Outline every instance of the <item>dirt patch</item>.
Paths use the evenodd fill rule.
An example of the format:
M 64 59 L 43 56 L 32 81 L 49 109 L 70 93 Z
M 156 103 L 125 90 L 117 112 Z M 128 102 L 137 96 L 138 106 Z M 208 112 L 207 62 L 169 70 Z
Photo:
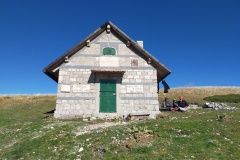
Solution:
M 114 138 L 112 141 L 112 143 L 120 146 L 126 147 L 126 149 L 130 149 L 139 147 L 140 146 L 146 146 L 151 145 L 151 144 L 154 139 L 154 135 L 152 134 L 148 134 L 140 132 L 141 133 L 135 133 L 131 135 L 129 136 L 131 137 L 121 140 Z
M 129 122 L 105 122 L 103 123 L 93 124 L 86 126 L 85 126 L 82 128 L 78 129 L 78 130 L 76 134 L 76 136 L 82 135 L 88 133 L 89 133 L 94 130 L 100 128 L 106 128 L 111 126 L 124 125 L 129 124 Z

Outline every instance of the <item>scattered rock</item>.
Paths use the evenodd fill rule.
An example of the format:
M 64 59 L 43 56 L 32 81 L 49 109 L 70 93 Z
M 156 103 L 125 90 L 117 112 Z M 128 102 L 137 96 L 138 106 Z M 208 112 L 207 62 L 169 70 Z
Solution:
M 235 110 L 238 108 L 229 106 L 227 104 L 221 103 L 217 103 L 213 102 L 209 103 L 207 102 L 201 107 L 204 108 L 211 108 L 217 110 L 222 109 L 231 110 Z
M 83 147 L 81 147 L 78 152 L 82 152 L 84 150 Z
M 91 117 L 90 120 L 92 121 L 98 119 L 95 117 Z
M 86 122 L 89 120 L 85 118 L 84 117 L 83 121 Z
M 99 158 L 102 158 L 106 152 L 107 150 L 105 148 L 97 147 L 99 148 L 95 148 L 94 155 L 95 156 Z

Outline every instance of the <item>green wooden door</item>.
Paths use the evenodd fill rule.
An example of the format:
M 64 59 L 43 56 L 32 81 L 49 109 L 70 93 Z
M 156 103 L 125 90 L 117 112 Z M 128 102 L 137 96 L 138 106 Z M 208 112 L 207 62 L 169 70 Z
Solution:
M 109 113 L 117 112 L 116 111 L 116 80 L 112 80 L 104 79 L 105 80 L 100 80 L 100 112 Z

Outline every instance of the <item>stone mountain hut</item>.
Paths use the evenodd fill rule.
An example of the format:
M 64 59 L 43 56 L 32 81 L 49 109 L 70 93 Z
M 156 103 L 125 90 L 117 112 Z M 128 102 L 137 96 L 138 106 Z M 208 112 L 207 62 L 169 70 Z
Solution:
M 159 113 L 158 88 L 158 83 L 160 82 L 172 72 L 162 64 L 143 48 L 143 42 L 139 41 L 135 42 L 117 27 L 112 22 L 108 21 L 81 42 L 60 57 L 44 68 L 43 72 L 58 83 L 56 107 L 54 114 L 54 118 L 66 119 L 90 117 L 98 117 L 102 118 L 107 117 L 111 118 L 118 117 L 125 117 L 130 114 L 142 115 L 140 114 L 148 115 L 153 118 Z

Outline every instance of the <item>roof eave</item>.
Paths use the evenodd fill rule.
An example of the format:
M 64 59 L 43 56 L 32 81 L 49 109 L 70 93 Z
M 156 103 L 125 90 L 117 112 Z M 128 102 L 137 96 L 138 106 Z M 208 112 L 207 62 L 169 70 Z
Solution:
M 130 45 L 134 46 L 134 48 L 135 48 L 146 56 L 146 57 L 151 58 L 152 62 L 153 63 L 157 66 L 157 70 L 160 70 L 165 72 L 164 76 L 159 79 L 161 79 L 160 81 L 162 80 L 170 74 L 172 72 L 169 69 L 162 64 L 153 56 L 149 53 L 142 47 L 136 42 L 129 37 L 117 27 L 109 21 L 108 23 L 112 26 L 117 33 L 121 35 L 121 37 L 122 37 L 127 41 L 125 42 L 130 41 Z
M 69 59 L 74 53 L 75 53 L 86 45 L 87 42 L 85 41 L 90 40 L 90 41 L 93 40 L 95 38 L 105 30 L 106 26 L 110 23 L 109 21 L 107 22 L 101 26 L 95 31 L 83 40 L 73 47 L 73 48 L 66 52 L 61 56 L 47 66 L 43 69 L 43 72 L 46 74 L 55 81 L 57 82 L 58 81 L 58 77 L 55 77 L 53 74 L 52 76 L 52 71 L 56 68 L 60 66 L 60 65 L 65 62 L 64 61 L 64 60 L 67 55 Z
M 87 42 L 85 41 L 89 40 L 91 41 L 101 34 L 106 28 L 108 24 L 110 24 L 112 29 L 116 32 L 125 40 L 130 42 L 130 46 L 131 45 L 140 52 L 147 58 L 151 58 L 153 64 L 157 66 L 156 67 L 157 71 L 163 73 L 162 76 L 158 75 L 158 79 L 162 80 L 170 74 L 171 72 L 169 69 L 162 64 L 154 57 L 140 46 L 123 32 L 111 22 L 109 21 L 107 21 L 107 22 L 98 28 L 98 29 L 83 40 L 61 56 L 57 59 L 51 63 L 46 67 L 42 71 L 55 81 L 58 82 L 58 75 L 56 72 L 52 72 L 63 63 L 66 56 L 69 58 L 79 50 L 85 46 Z
M 43 72 L 56 82 L 58 83 L 58 77 L 54 76 L 54 74 L 53 74 L 47 70 L 45 69 L 43 69 Z

